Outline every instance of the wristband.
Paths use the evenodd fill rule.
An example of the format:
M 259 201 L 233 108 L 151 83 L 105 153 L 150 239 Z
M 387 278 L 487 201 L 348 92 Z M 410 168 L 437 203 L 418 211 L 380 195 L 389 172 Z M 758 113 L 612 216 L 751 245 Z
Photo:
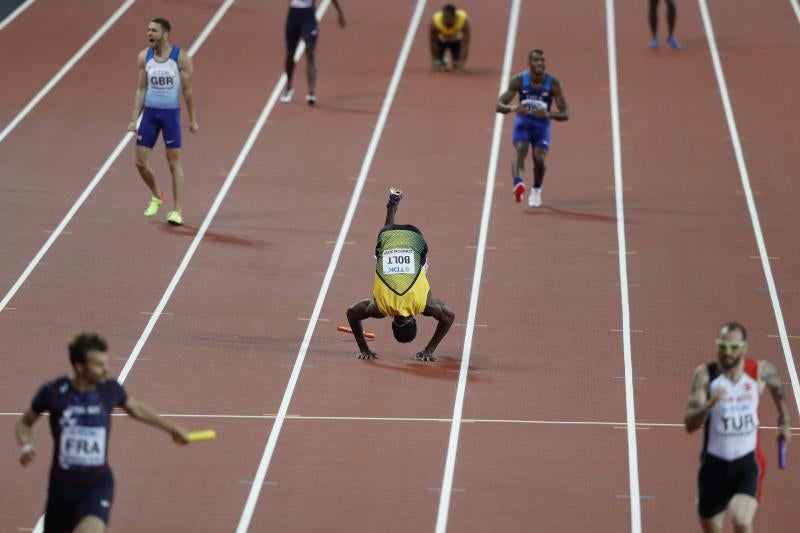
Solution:
M 22 445 L 20 449 L 20 455 L 24 455 L 35 450 L 31 443 L 27 443 L 23 445 Z

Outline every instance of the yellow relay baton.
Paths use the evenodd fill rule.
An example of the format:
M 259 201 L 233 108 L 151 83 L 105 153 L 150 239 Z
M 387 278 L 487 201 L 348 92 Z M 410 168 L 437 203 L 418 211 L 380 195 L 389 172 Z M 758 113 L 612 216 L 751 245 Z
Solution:
M 205 430 L 201 430 L 188 433 L 188 438 L 189 442 L 195 442 L 211 440 L 216 438 L 216 434 L 215 430 L 211 429 L 207 429 Z M 180 443 L 178 439 L 174 439 L 176 443 Z

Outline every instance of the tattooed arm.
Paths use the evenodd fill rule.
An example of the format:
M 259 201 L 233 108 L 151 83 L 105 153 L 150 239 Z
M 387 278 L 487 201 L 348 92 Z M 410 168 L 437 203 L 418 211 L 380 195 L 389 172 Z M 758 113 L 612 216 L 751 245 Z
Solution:
M 694 371 L 691 390 L 688 403 L 685 414 L 684 422 L 686 431 L 691 433 L 698 429 L 704 424 L 709 412 L 724 394 L 724 390 L 718 389 L 711 398 L 708 398 L 709 375 L 705 364 L 701 364 Z
M 783 383 L 774 366 L 770 362 L 760 359 L 758 372 L 759 378 L 767 387 L 774 401 L 779 414 L 778 431 L 788 442 L 791 435 L 790 426 L 789 411 L 786 401 L 786 396 Z

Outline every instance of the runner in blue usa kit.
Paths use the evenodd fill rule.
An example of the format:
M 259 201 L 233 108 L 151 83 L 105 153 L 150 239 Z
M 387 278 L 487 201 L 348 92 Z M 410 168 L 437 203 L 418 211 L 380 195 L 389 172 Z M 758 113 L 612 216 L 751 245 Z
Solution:
M 181 144 L 180 113 L 179 94 L 183 94 L 189 118 L 189 130 L 193 133 L 199 129 L 196 119 L 192 93 L 192 80 L 193 68 L 191 60 L 187 53 L 169 42 L 170 24 L 165 18 L 155 18 L 149 24 L 147 33 L 150 46 L 141 52 L 138 57 L 139 77 L 132 118 L 127 130 L 137 132 L 136 155 L 136 165 L 141 177 L 152 193 L 151 199 L 144 213 L 146 217 L 155 216 L 165 197 L 156 184 L 154 173 L 149 165 L 149 157 L 160 132 L 163 136 L 168 164 L 172 177 L 175 208 L 167 214 L 167 222 L 173 225 L 181 225 L 183 220 L 183 197 L 184 175 L 180 157 Z M 142 122 L 137 130 L 136 121 L 143 108 Z
M 546 58 L 543 50 L 535 49 L 528 56 L 529 68 L 513 77 L 507 90 L 500 96 L 495 111 L 505 114 L 512 112 L 517 114 L 514 122 L 513 137 L 515 153 L 512 165 L 513 184 L 512 189 L 516 202 L 520 202 L 525 190 L 523 175 L 524 169 L 524 161 L 527 156 L 529 145 L 533 145 L 534 182 L 528 201 L 529 207 L 541 207 L 541 190 L 545 172 L 545 158 L 550 147 L 550 120 L 563 121 L 569 120 L 570 115 L 568 106 L 561 83 L 555 78 L 546 72 Z M 511 104 L 512 99 L 519 93 L 520 104 Z M 550 111 L 554 100 L 559 112 Z
M 120 407 L 133 417 L 170 433 L 177 442 L 188 444 L 187 432 L 158 415 L 149 407 L 128 395 L 123 387 L 115 379 L 107 379 L 108 354 L 106 341 L 95 334 L 78 335 L 68 347 L 74 375 L 60 377 L 41 386 L 16 428 L 16 436 L 21 449 L 20 463 L 27 465 L 33 460 L 35 453 L 31 441 L 33 424 L 44 411 L 50 412 L 49 422 L 54 444 L 44 524 L 44 532 L 103 532 L 108 524 L 114 491 L 114 479 L 107 460 L 111 411 L 116 407 Z
M 289 0 L 289 10 L 287 16 L 285 30 L 286 51 L 285 64 L 285 71 L 287 78 L 286 86 L 280 97 L 280 101 L 284 103 L 291 102 L 294 91 L 292 83 L 295 64 L 294 56 L 301 38 L 305 41 L 306 51 L 308 92 L 306 98 L 307 104 L 312 106 L 316 104 L 316 65 L 315 54 L 318 35 L 318 25 L 315 12 L 315 6 L 316 0 Z M 331 0 L 338 13 L 338 23 L 341 28 L 347 26 L 343 11 L 338 0 Z

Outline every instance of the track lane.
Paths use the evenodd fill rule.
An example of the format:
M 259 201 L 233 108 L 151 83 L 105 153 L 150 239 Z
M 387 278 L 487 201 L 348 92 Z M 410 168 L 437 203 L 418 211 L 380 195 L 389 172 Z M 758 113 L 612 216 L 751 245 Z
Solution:
M 472 363 L 480 372 L 467 387 L 464 418 L 528 417 L 564 420 L 621 419 L 625 413 L 619 306 L 619 275 L 616 248 L 606 50 L 597 44 L 605 41 L 605 15 L 601 4 L 592 9 L 567 4 L 544 13 L 523 4 L 513 72 L 524 69 L 529 48 L 542 48 L 548 54 L 548 70 L 562 81 L 573 114 L 570 122 L 553 124 L 553 141 L 543 193 L 543 208 L 520 207 L 511 200 L 508 168 L 512 153 L 510 137 L 512 118 L 506 120 L 497 180 L 498 189 L 489 230 L 489 245 L 496 249 L 487 251 L 479 310 L 474 338 Z M 588 513 L 599 530 L 624 530 L 629 524 L 630 500 L 616 496 L 628 493 L 627 460 L 624 430 L 602 431 L 601 442 L 616 442 L 599 450 L 600 458 L 586 452 L 581 430 L 540 427 L 531 431 L 503 426 L 489 429 L 465 424 L 453 486 L 467 491 L 453 494 L 449 525 L 451 531 L 480 531 L 490 529 L 500 519 L 509 531 L 526 531 L 534 524 L 545 532 L 559 529 L 541 516 L 560 517 L 560 528 L 580 530 L 586 517 L 570 511 L 573 505 L 597 506 L 595 513 Z M 569 468 L 544 460 L 542 446 L 518 447 L 511 444 L 521 438 L 523 430 L 526 441 L 543 442 L 553 437 Z M 600 470 L 597 484 L 570 484 L 568 471 Z M 562 41 L 558 22 L 568 14 L 575 33 L 568 47 Z M 561 495 L 569 488 L 571 498 L 551 498 L 546 487 Z M 530 159 L 526 163 L 526 186 L 533 180 Z M 514 446 L 509 457 L 495 450 Z M 519 504 L 527 497 L 531 503 L 525 511 Z M 492 513 L 476 512 L 488 506 Z M 483 485 L 484 473 L 492 482 Z
M 10 24 L 0 31 L 0 48 L 15 52 L 0 54 L 0 69 L 3 73 L 4 82 L 0 102 L 0 132 L 13 118 L 71 57 L 103 24 L 119 6 L 123 4 L 123 0 L 114 1 L 90 0 L 75 3 L 69 0 L 55 0 L 47 2 L 35 2 Z
M 685 39 L 682 51 L 646 49 L 647 32 L 620 34 L 620 63 L 624 67 L 622 105 L 629 109 L 622 122 L 627 184 L 633 188 L 626 194 L 630 214 L 643 222 L 629 230 L 630 249 L 639 252 L 629 260 L 632 280 L 639 284 L 631 299 L 634 327 L 642 333 L 634 335 L 634 362 L 642 379 L 636 393 L 637 413 L 641 419 L 663 422 L 680 422 L 683 412 L 691 371 L 698 363 L 715 358 L 713 335 L 722 322 L 733 319 L 744 322 L 751 334 L 750 355 L 773 359 L 775 341 L 763 334 L 775 332 L 774 315 L 758 258 L 749 215 L 741 194 L 741 185 L 697 6 L 687 3 L 681 14 L 682 34 L 698 37 Z M 655 499 L 642 502 L 644 529 L 653 529 L 669 520 L 677 530 L 697 528 L 697 519 L 692 500 L 695 494 L 697 461 L 702 438 L 696 434 L 643 432 L 640 457 L 642 493 Z M 768 467 L 764 505 L 756 520 L 757 527 L 779 530 L 789 508 L 786 492 L 778 494 L 774 484 L 786 482 L 789 477 L 775 471 L 773 432 L 761 430 Z M 619 6 L 620 27 L 640 22 L 641 13 L 626 4 Z M 768 397 L 763 397 L 762 419 L 768 423 L 774 416 Z

